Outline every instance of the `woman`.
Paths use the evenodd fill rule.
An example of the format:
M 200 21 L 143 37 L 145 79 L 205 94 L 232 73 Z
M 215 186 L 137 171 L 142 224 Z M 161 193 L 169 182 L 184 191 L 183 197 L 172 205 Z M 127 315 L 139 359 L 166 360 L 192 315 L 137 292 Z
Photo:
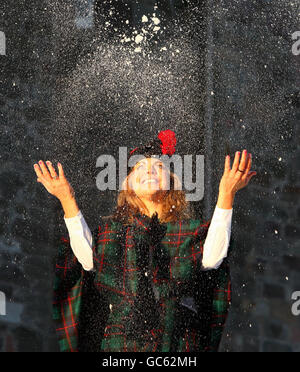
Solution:
M 230 168 L 230 157 L 226 155 L 224 172 L 219 187 L 219 195 L 213 218 L 205 223 L 193 218 L 183 190 L 178 189 L 179 179 L 161 160 L 155 159 L 153 155 L 174 155 L 176 141 L 175 132 L 167 130 L 161 132 L 151 143 L 137 148 L 129 154 L 145 156 L 130 171 L 123 183 L 114 214 L 100 219 L 98 227 L 91 233 L 76 202 L 73 190 L 65 176 L 62 165 L 58 163 L 58 175 L 50 162 L 46 165 L 41 161 L 34 166 L 38 179 L 50 193 L 59 199 L 65 213 L 64 218 L 69 232 L 70 240 L 62 238 L 56 266 L 54 313 L 61 351 L 217 351 L 230 304 L 230 284 L 229 269 L 226 257 L 230 240 L 232 209 L 236 192 L 245 187 L 256 173 L 251 170 L 251 156 L 245 149 L 240 160 L 240 152 L 236 152 L 232 168 Z

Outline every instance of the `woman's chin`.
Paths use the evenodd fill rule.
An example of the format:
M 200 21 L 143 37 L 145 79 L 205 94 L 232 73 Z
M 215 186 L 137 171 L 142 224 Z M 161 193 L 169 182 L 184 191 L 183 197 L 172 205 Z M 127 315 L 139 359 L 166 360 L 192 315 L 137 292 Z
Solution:
M 160 191 L 160 189 L 150 188 L 146 188 L 144 189 L 140 189 L 138 194 L 139 194 L 140 197 L 146 196 L 150 196 L 154 195 Z

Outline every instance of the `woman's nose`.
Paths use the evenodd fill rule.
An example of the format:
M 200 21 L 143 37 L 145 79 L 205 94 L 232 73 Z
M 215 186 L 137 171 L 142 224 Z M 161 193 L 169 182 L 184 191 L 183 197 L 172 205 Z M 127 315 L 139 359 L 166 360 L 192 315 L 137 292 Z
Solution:
M 155 174 L 155 168 L 151 166 L 148 166 L 147 173 L 150 174 Z

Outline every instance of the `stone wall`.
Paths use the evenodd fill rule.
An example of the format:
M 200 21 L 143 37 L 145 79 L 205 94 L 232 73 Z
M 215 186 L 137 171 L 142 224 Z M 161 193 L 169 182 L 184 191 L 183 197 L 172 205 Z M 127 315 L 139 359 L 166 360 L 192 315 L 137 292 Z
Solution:
M 5 351 L 35 351 L 56 349 L 56 340 L 52 342 L 50 305 L 51 301 L 52 267 L 51 257 L 53 252 L 51 242 L 54 226 L 54 213 L 53 202 L 40 187 L 36 187 L 36 180 L 33 170 L 33 163 L 46 156 L 44 151 L 47 140 L 47 130 L 51 124 L 53 71 L 51 27 L 47 10 L 47 1 L 21 1 L 14 2 L 3 0 L 1 4 L 0 17 L 0 29 L 6 34 L 6 56 L 0 56 L 1 73 L 0 104 L 0 150 L 1 155 L 0 210 L 0 290 L 6 294 L 6 316 L 0 316 L 0 350 Z
M 234 152 L 246 149 L 253 154 L 253 169 L 258 172 L 247 188 L 237 193 L 235 200 L 232 229 L 234 241 L 231 257 L 233 291 L 232 307 L 222 345 L 222 351 L 300 351 L 300 318 L 292 315 L 292 293 L 300 289 L 299 222 L 299 197 L 300 193 L 299 174 L 299 126 L 300 110 L 299 101 L 299 76 L 300 58 L 292 54 L 292 33 L 297 30 L 296 15 L 298 10 L 290 4 L 277 1 L 268 2 L 264 1 L 222 1 L 213 13 L 213 57 L 214 65 L 213 112 L 215 163 L 216 175 L 223 167 L 223 158 L 228 148 L 233 162 Z

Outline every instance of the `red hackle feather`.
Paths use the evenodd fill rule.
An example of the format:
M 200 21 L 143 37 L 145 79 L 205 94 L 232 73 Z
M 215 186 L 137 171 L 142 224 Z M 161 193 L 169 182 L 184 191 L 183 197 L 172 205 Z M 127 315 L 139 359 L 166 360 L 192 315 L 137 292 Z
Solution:
M 176 144 L 177 142 L 175 132 L 174 132 L 171 130 L 167 130 L 159 132 L 158 137 L 161 141 L 162 143 L 160 146 L 163 154 L 166 155 L 173 155 L 175 152 L 176 148 Z

